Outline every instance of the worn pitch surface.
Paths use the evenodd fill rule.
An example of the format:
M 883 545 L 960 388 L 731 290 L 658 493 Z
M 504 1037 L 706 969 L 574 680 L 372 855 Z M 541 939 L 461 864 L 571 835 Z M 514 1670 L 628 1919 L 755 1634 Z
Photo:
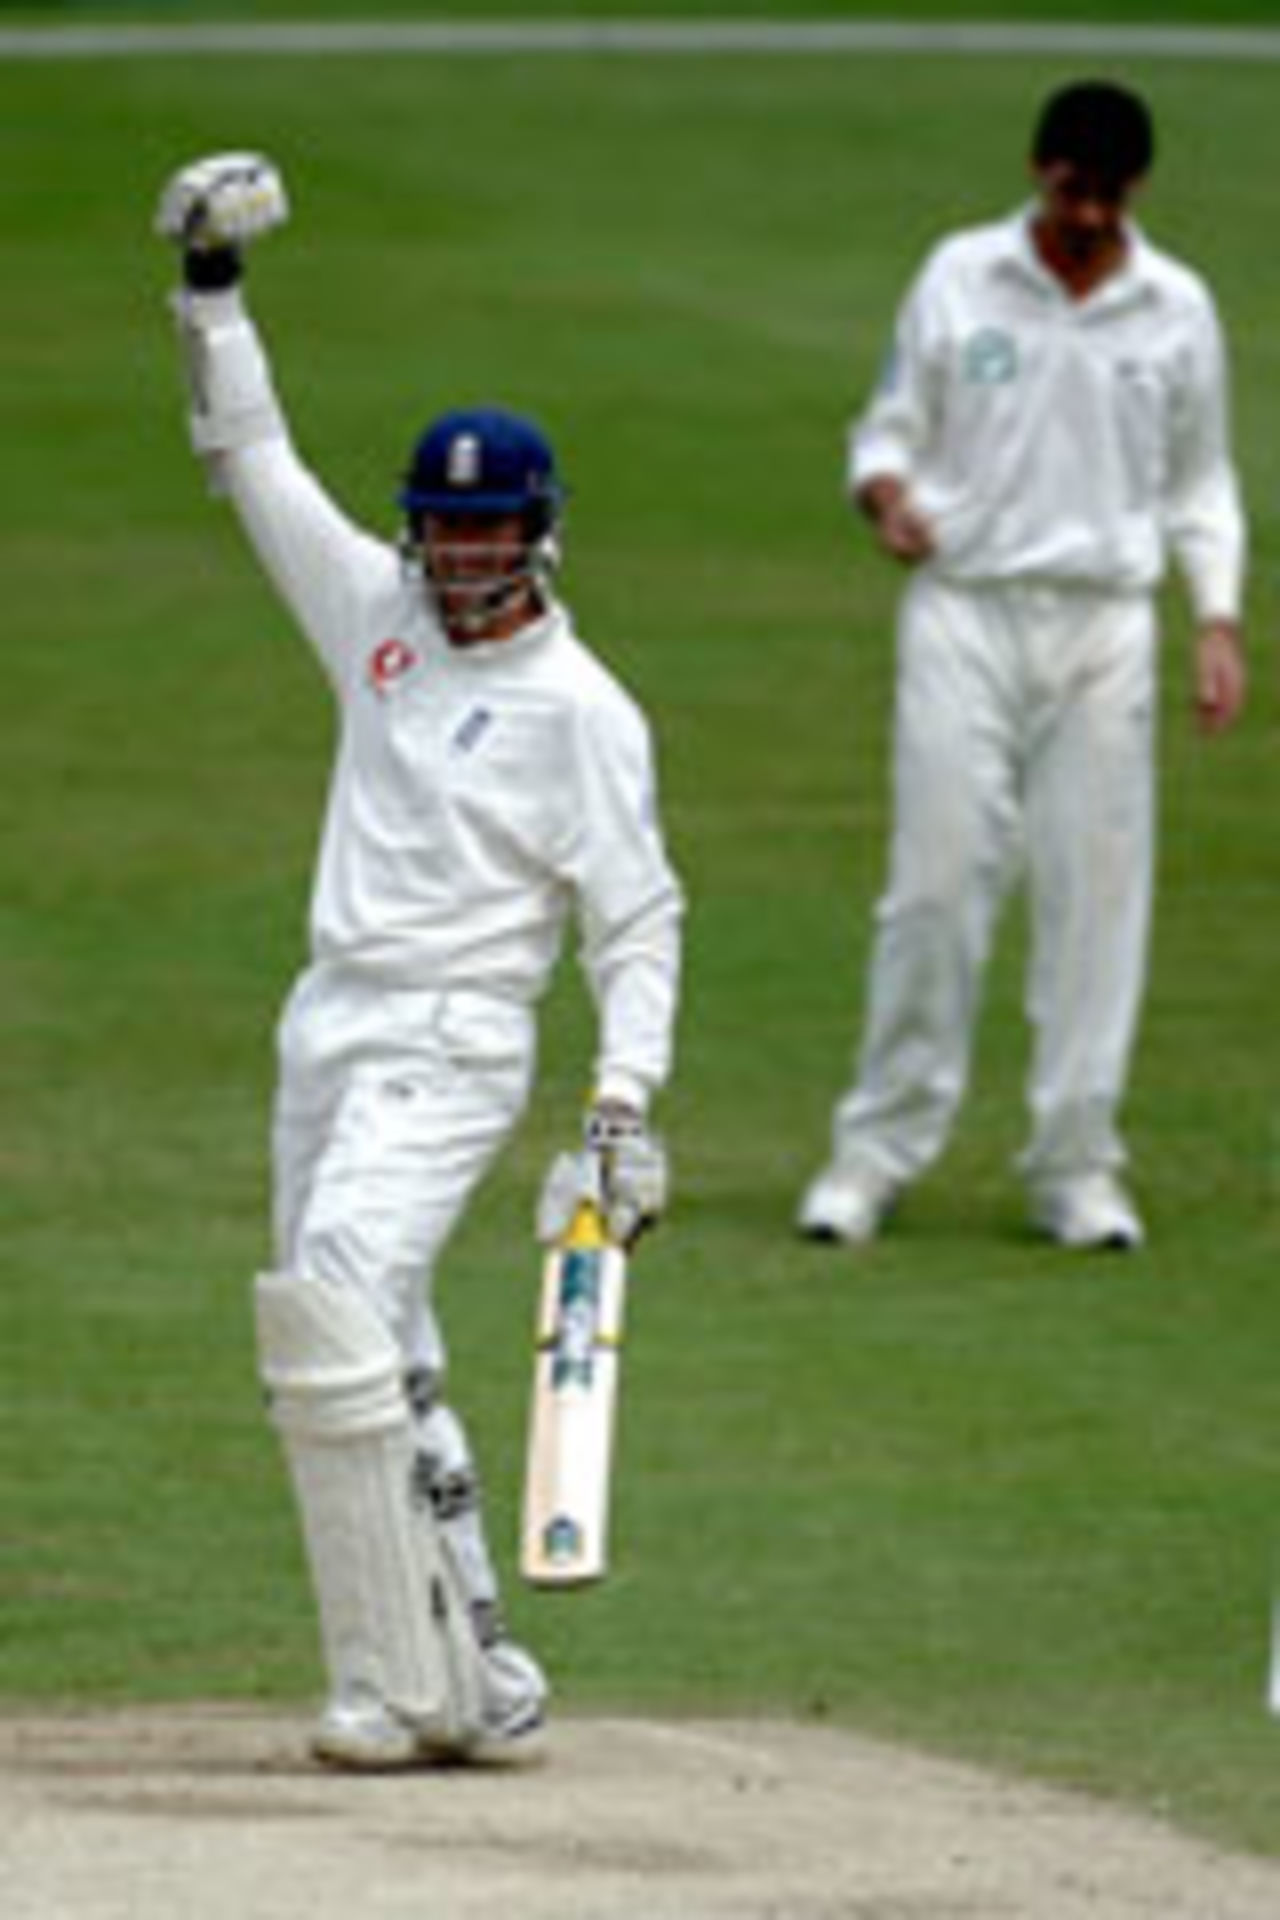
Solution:
M 558 1722 L 537 1762 L 372 1778 L 319 1773 L 303 1757 L 305 1726 L 279 1714 L 211 1707 L 8 1718 L 0 1723 L 0 1864 L 6 1920 L 349 1920 L 437 1919 L 606 1920 L 820 1920 L 1139 1920 L 1273 1920 L 1280 1907 L 1280 1867 L 1223 1853 L 1127 1812 L 836 1732 L 775 1722 L 670 1722 L 601 1718 Z

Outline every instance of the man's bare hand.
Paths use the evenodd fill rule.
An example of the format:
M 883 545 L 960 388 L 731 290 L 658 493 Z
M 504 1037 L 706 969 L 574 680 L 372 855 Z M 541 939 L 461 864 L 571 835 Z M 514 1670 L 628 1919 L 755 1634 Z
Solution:
M 1237 720 L 1245 704 L 1247 677 L 1241 635 L 1236 623 L 1224 620 L 1207 621 L 1201 628 L 1196 639 L 1194 682 L 1194 701 L 1197 723 L 1202 734 L 1213 735 L 1224 732 Z
M 904 483 L 895 477 L 884 476 L 867 481 L 858 491 L 857 502 L 871 523 L 881 547 L 892 557 L 905 564 L 915 564 L 928 558 L 934 550 L 934 539 L 931 525 L 912 505 Z

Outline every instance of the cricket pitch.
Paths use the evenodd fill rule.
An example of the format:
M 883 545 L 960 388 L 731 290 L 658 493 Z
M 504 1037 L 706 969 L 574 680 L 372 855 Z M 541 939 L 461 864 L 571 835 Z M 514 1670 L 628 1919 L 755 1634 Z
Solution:
M 0 1720 L 0 1871 L 6 1920 L 423 1920 L 719 1920 L 1151 1920 L 1273 1920 L 1280 1907 L 1280 1865 L 1224 1853 L 1132 1813 L 827 1729 L 780 1723 L 578 1718 L 556 1722 L 538 1763 L 370 1777 L 323 1774 L 304 1759 L 305 1722 L 279 1713 L 216 1707 L 9 1716 Z

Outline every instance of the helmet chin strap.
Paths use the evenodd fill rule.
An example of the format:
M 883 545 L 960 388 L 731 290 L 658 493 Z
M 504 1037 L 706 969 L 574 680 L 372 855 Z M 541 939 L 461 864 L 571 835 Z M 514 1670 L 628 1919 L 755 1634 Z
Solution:
M 526 548 L 522 562 L 510 571 L 485 578 L 446 578 L 433 569 L 431 552 L 411 528 L 400 539 L 400 553 L 406 569 L 417 576 L 433 613 L 450 637 L 465 640 L 482 640 L 525 593 L 531 590 L 541 610 L 550 596 L 551 583 L 559 560 L 559 545 L 553 534 L 546 534 Z

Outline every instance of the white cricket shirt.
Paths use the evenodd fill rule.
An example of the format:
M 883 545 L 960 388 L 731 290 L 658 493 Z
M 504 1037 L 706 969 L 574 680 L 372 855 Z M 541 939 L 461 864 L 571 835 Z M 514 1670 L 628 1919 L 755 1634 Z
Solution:
M 1198 618 L 1239 617 L 1246 534 L 1229 444 L 1223 343 L 1212 297 L 1198 275 L 1154 247 L 1130 224 L 1126 264 L 1085 300 L 1074 300 L 1035 255 L 1027 209 L 1010 218 L 948 237 L 932 252 L 900 308 L 894 346 L 878 390 L 851 433 L 848 478 L 852 490 L 876 474 L 902 477 L 937 536 L 936 571 L 955 582 L 1037 581 L 1146 592 L 1162 577 L 1170 552 L 1179 564 Z
M 576 636 L 560 603 L 509 640 L 452 647 L 430 609 L 420 580 L 391 545 L 353 526 L 297 458 L 276 400 L 261 343 L 237 293 L 180 296 L 178 308 L 193 386 L 193 438 L 234 502 L 263 565 L 315 648 L 337 697 L 338 740 L 312 898 L 311 935 L 314 956 L 403 987 L 479 989 L 529 1005 L 542 993 L 560 951 L 566 920 L 577 911 L 584 962 L 601 1016 L 596 1091 L 643 1100 L 669 1073 L 678 984 L 681 890 L 667 858 L 657 814 L 649 731 L 636 703 Z

